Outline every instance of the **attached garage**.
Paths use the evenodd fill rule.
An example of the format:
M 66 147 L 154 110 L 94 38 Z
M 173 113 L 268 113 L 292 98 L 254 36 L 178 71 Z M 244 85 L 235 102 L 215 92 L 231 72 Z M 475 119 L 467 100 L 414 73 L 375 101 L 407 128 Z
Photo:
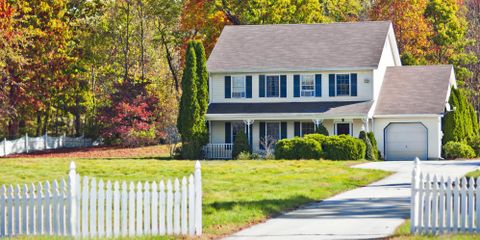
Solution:
M 412 160 L 418 157 L 421 159 L 428 159 L 428 130 L 426 126 L 421 123 L 407 122 L 402 123 L 391 123 L 384 129 L 385 151 L 385 160 Z

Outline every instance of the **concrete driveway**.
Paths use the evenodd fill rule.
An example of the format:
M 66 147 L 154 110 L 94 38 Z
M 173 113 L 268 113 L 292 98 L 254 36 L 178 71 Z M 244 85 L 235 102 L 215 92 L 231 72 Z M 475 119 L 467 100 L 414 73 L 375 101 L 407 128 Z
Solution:
M 228 239 L 362 239 L 382 238 L 393 234 L 395 229 L 405 221 L 409 216 L 410 186 L 413 161 L 386 161 L 384 162 L 372 162 L 354 166 L 358 168 L 387 170 L 396 173 L 384 179 L 364 187 L 345 192 L 320 202 L 312 203 L 296 210 L 243 230 L 225 238 Z M 424 173 L 435 173 L 439 175 L 456 177 L 461 176 L 480 167 L 480 160 L 471 160 L 467 161 L 421 161 L 421 168 Z

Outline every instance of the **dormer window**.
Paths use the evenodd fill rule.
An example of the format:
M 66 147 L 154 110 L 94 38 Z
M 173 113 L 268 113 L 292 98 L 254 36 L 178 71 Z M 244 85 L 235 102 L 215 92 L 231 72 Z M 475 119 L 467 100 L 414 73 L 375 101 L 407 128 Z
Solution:
M 246 90 L 245 76 L 232 76 L 232 98 L 245 98 L 246 94 L 245 88 Z
M 315 95 L 315 79 L 314 75 L 301 75 L 301 96 L 304 97 L 314 97 Z

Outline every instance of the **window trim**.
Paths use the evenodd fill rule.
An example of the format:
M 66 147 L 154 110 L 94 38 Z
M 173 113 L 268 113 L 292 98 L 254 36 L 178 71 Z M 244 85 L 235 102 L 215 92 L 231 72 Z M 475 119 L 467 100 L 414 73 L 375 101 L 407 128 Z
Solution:
M 279 74 L 266 74 L 265 77 L 265 87 L 264 85 L 265 91 L 265 98 L 281 98 L 281 75 Z M 268 96 L 268 77 L 270 76 L 277 76 L 278 78 L 278 96 Z
M 231 90 L 231 98 L 239 99 L 246 98 L 246 91 L 247 93 L 246 84 L 246 75 L 231 75 L 231 82 L 230 86 Z M 243 79 L 243 86 L 244 92 L 243 90 L 244 96 L 242 97 L 235 97 L 234 94 L 234 90 L 233 92 L 234 86 L 234 78 L 236 77 L 242 77 Z
M 311 98 L 311 97 L 315 97 L 316 83 L 315 74 L 301 74 L 300 77 L 300 97 Z M 312 76 L 313 82 L 313 94 L 310 96 L 305 96 L 302 94 L 303 90 L 302 88 L 303 86 L 302 79 L 303 81 L 304 76 Z
M 349 135 L 352 136 L 353 136 L 353 121 L 335 121 L 334 124 L 334 131 L 335 135 L 339 136 L 338 135 L 337 129 L 338 130 L 337 124 L 349 124 Z

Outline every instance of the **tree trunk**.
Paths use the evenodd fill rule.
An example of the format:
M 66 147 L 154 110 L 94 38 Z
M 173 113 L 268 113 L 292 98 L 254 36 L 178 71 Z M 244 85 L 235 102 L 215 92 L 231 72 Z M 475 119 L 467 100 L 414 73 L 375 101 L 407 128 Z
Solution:
M 128 61 L 129 47 L 129 32 L 130 14 L 130 1 L 128 0 L 125 2 L 127 3 L 126 16 L 126 29 L 125 40 L 124 59 L 124 70 L 125 70 L 124 74 L 124 78 L 127 82 L 128 81 L 129 65 Z
M 170 71 L 174 80 L 175 88 L 175 89 L 177 93 L 177 99 L 179 96 L 179 81 L 178 74 L 173 62 L 173 58 L 171 53 L 169 49 L 169 47 L 164 34 L 161 34 L 162 43 L 165 49 L 165 52 Z

